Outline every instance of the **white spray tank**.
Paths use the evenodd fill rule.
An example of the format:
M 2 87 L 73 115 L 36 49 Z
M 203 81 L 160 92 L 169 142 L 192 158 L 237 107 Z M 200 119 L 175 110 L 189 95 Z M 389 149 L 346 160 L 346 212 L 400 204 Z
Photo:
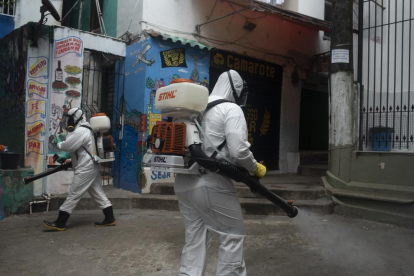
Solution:
M 196 168 L 191 169 L 185 158 L 189 156 L 188 147 L 194 144 L 202 144 L 198 130 L 193 119 L 200 116 L 207 106 L 209 93 L 207 88 L 184 79 L 175 79 L 168 85 L 157 90 L 155 97 L 155 108 L 161 111 L 162 117 L 171 117 L 174 122 L 161 122 L 154 126 L 151 139 L 152 149 L 153 155 L 150 161 L 151 170 L 156 171 L 165 171 L 177 173 L 192 174 L 200 173 Z
M 94 133 L 95 143 L 95 150 L 94 155 L 95 161 L 99 163 L 115 161 L 115 157 L 114 153 L 115 147 L 112 136 L 110 135 L 103 135 L 111 129 L 111 125 L 110 120 L 105 113 L 96 113 L 91 117 L 90 122 L 91 127 Z

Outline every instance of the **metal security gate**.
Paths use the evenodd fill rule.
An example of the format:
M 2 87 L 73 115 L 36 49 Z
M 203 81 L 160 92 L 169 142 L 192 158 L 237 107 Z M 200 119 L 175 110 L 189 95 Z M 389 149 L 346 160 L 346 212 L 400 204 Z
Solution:
M 400 151 L 414 151 L 414 70 L 413 66 L 414 62 L 414 4 L 412 0 L 375 0 L 366 1 L 360 0 L 359 7 L 359 33 L 358 80 L 360 87 L 360 120 L 359 149 L 369 151 Z
M 119 72 L 121 70 L 117 70 L 117 64 L 123 58 L 116 56 L 96 51 L 86 50 L 84 52 L 83 76 L 82 81 L 82 98 L 81 107 L 86 115 L 88 121 L 93 114 L 98 113 L 104 113 L 110 118 L 112 127 L 117 123 L 117 119 L 121 116 L 123 110 L 118 110 L 117 106 L 114 106 L 114 99 L 122 98 L 123 92 L 124 74 Z M 112 184 L 113 175 L 111 162 L 101 164 L 101 174 L 103 181 L 103 185 L 108 185 Z M 119 151 L 121 145 L 117 145 L 117 151 Z

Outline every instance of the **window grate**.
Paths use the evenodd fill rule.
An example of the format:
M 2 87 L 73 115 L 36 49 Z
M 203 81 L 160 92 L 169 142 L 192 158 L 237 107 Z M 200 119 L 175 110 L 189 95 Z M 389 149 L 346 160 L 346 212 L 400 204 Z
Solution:
M 11 16 L 15 16 L 16 8 L 16 0 L 0 0 L 0 14 L 5 15 Z

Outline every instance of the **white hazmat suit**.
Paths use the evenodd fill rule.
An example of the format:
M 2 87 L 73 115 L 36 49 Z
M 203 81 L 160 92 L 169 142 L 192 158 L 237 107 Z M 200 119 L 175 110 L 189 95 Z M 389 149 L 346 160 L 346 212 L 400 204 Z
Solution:
M 94 154 L 94 137 L 89 124 L 84 117 L 83 117 L 75 127 L 74 131 L 68 133 L 66 140 L 57 144 L 57 147 L 63 151 L 71 152 L 72 167 L 74 171 L 74 177 L 70 187 L 68 195 L 65 201 L 60 208 L 60 210 L 71 214 L 82 197 L 87 190 L 88 192 L 102 210 L 113 205 L 110 202 L 103 191 L 100 173 L 100 165 L 94 162 L 86 150 L 93 156 Z M 81 117 L 83 112 L 79 109 L 71 109 L 68 113 L 73 116 L 76 122 Z M 87 126 L 88 128 L 81 126 Z
M 220 245 L 216 275 L 246 275 L 246 269 L 243 254 L 243 249 L 245 234 L 242 211 L 233 182 L 228 178 L 216 173 L 208 172 L 202 175 L 177 175 L 174 186 L 175 192 L 179 200 L 180 210 L 184 218 L 185 228 L 185 245 L 182 252 L 180 275 L 189 275 L 193 276 L 204 275 L 206 265 L 208 249 L 213 236 L 219 237 Z M 247 140 L 248 136 L 246 123 L 242 109 L 234 103 L 221 103 L 205 112 L 202 124 L 206 135 L 216 148 L 226 140 L 226 144 L 221 151 L 227 158 L 251 172 L 256 171 L 257 163 L 249 149 L 250 145 Z M 229 79 L 228 73 L 224 72 L 219 78 L 209 98 L 209 102 L 221 99 L 225 99 L 234 102 L 233 91 Z M 239 97 L 243 87 L 242 78 L 235 70 L 229 70 L 237 94 Z M 203 136 L 203 145 L 205 153 L 210 157 L 215 150 Z M 216 156 L 220 160 L 220 155 Z

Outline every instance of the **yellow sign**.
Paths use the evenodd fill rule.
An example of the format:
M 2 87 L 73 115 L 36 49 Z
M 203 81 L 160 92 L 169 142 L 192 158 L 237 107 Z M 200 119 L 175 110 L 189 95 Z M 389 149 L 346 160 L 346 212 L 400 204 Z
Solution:
M 41 136 L 45 135 L 45 131 L 44 122 L 39 120 L 32 123 L 26 123 L 28 124 L 27 131 L 27 137 L 33 137 L 39 134 L 40 133 L 43 135 Z
M 36 114 L 40 114 L 41 118 L 43 118 L 43 120 L 46 116 L 46 101 L 42 100 L 29 100 L 27 103 L 27 109 L 26 107 L 27 113 L 27 118 L 32 116 Z
M 46 57 L 35 57 L 33 58 L 29 58 L 30 69 L 29 72 L 29 77 L 37 78 L 38 77 L 43 77 L 47 78 L 48 74 L 48 69 L 47 71 L 48 65 L 48 58 Z
M 27 87 L 28 89 L 28 96 L 31 97 L 34 95 L 32 94 L 36 94 L 44 98 L 47 98 L 47 83 L 40 83 L 34 80 L 29 80 L 28 83 Z
M 43 147 L 44 149 L 44 142 L 36 139 L 28 139 L 26 143 L 26 155 L 29 156 L 30 156 L 31 153 L 42 155 L 44 154 Z

